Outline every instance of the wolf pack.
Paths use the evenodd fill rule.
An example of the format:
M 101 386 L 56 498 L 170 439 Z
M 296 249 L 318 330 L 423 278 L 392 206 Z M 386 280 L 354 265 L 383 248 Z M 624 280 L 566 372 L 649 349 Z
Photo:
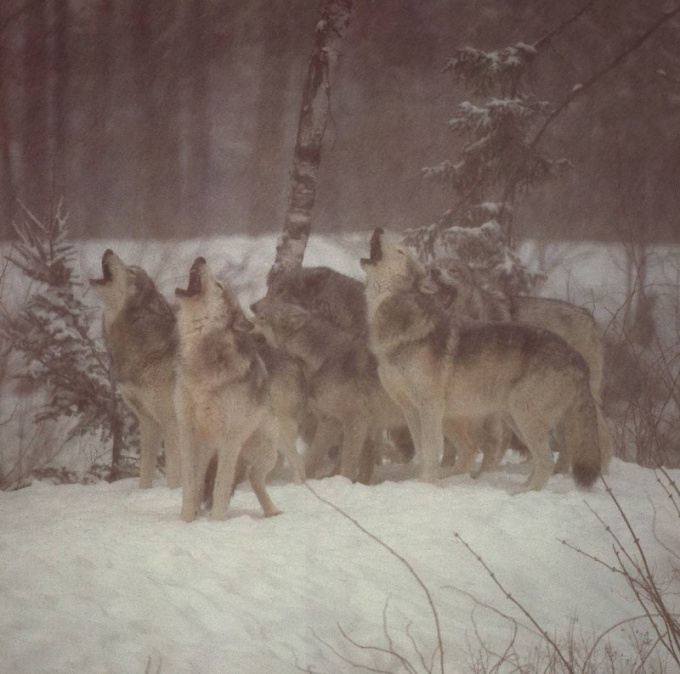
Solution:
M 103 306 L 103 332 L 114 376 L 124 402 L 138 418 L 140 433 L 140 487 L 151 487 L 160 453 L 164 453 L 167 486 L 182 489 L 181 519 L 190 522 L 208 510 L 212 519 L 225 520 L 235 484 L 247 478 L 266 517 L 279 514 L 266 489 L 267 478 L 277 465 L 287 461 L 294 483 L 333 474 L 371 485 L 376 465 L 386 461 L 415 463 L 418 477 L 426 483 L 471 471 L 480 453 L 482 459 L 472 476 L 498 469 L 508 448 L 522 449 L 532 470 L 521 491 L 543 489 L 553 472 L 571 473 L 577 486 L 588 489 L 606 470 L 613 450 L 599 399 L 603 375 L 602 343 L 594 317 L 585 309 L 563 301 L 530 296 L 509 296 L 486 288 L 467 265 L 454 256 L 425 264 L 393 237 L 378 227 L 369 239 L 368 256 L 360 259 L 365 283 L 327 267 L 300 267 L 276 278 L 247 316 L 233 288 L 212 273 L 204 257 L 196 258 L 170 304 L 143 268 L 127 264 L 110 248 L 102 254 L 102 277 L 90 280 Z

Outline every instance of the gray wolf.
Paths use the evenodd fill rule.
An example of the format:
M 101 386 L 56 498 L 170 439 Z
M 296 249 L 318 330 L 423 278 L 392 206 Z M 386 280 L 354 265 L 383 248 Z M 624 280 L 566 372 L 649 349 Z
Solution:
M 436 298 L 437 287 L 429 284 L 425 268 L 404 248 L 390 241 L 381 228 L 374 231 L 370 244 L 370 256 L 360 261 L 366 275 L 366 296 L 370 348 L 377 357 L 379 377 L 388 393 L 401 408 L 407 421 L 421 464 L 421 478 L 433 482 L 440 476 L 439 461 L 442 452 L 446 418 L 458 421 L 457 428 L 465 434 L 465 428 L 481 429 L 503 423 L 510 427 L 527 446 L 533 460 L 533 471 L 523 488 L 541 490 L 554 470 L 549 440 L 551 431 L 558 428 L 572 448 L 574 480 L 581 486 L 591 486 L 600 474 L 600 459 L 596 406 L 590 391 L 588 367 L 583 358 L 560 337 L 552 332 L 516 323 L 459 323 L 448 314 Z M 495 429 L 490 435 L 499 437 Z
M 176 319 L 172 309 L 145 271 L 139 267 L 127 265 L 109 248 L 102 256 L 102 278 L 89 280 L 103 302 L 103 330 L 105 342 L 111 359 L 112 371 L 120 389 L 123 400 L 139 420 L 141 434 L 140 467 L 140 487 L 151 487 L 157 458 L 162 442 L 165 454 L 167 483 L 172 488 L 180 486 L 181 468 L 178 427 L 174 408 L 175 362 L 178 346 Z
M 267 295 L 249 306 L 255 315 L 268 304 L 276 302 L 285 302 L 302 307 L 315 314 L 324 318 L 342 329 L 360 333 L 366 331 L 366 316 L 363 284 L 359 281 L 330 268 L 322 266 L 318 267 L 302 267 L 287 273 L 268 291 Z
M 302 365 L 298 360 L 292 357 L 283 349 L 277 348 L 268 343 L 262 334 L 253 334 L 256 350 L 262 360 L 269 375 L 271 404 L 279 425 L 278 446 L 279 456 L 287 459 L 292 471 L 293 483 L 302 484 L 305 480 L 305 465 L 296 449 L 296 442 L 307 411 L 308 395 L 308 387 Z
M 589 370 L 589 380 L 591 393 L 597 405 L 598 427 L 604 472 L 607 468 L 612 452 L 611 438 L 602 413 L 601 393 L 603 378 L 604 349 L 602 339 L 593 315 L 585 309 L 565 301 L 549 298 L 514 295 L 508 296 L 499 291 L 491 291 L 482 287 L 471 269 L 463 262 L 455 258 L 444 258 L 433 261 L 428 267 L 428 274 L 438 287 L 437 295 L 452 315 L 463 316 L 482 321 L 513 321 L 552 331 L 561 337 L 586 360 Z M 568 448 L 561 448 L 556 472 L 568 472 L 571 462 Z
M 187 287 L 175 289 L 178 306 L 179 355 L 176 394 L 176 406 L 180 429 L 183 493 L 181 516 L 184 521 L 193 521 L 200 512 L 206 474 L 211 459 L 216 456 L 217 464 L 212 499 L 212 519 L 225 519 L 239 464 L 243 461 L 252 487 L 266 517 L 280 513 L 266 492 L 265 479 L 276 463 L 278 426 L 271 404 L 269 380 L 265 366 L 249 333 L 254 326 L 246 318 L 233 292 L 212 275 L 204 258 L 198 257 L 190 269 Z
M 340 457 L 340 474 L 350 479 L 369 483 L 374 459 L 371 453 L 364 454 L 365 443 L 374 444 L 382 429 L 403 427 L 405 423 L 401 410 L 389 397 L 383 388 L 377 373 L 377 361 L 369 349 L 365 338 L 348 330 L 342 330 L 325 318 L 300 306 L 285 302 L 277 301 L 258 307 L 259 311 L 253 319 L 259 330 L 274 344 L 285 349 L 304 363 L 309 385 L 310 399 L 318 418 L 335 420 L 342 428 L 342 441 Z M 310 468 L 317 465 L 326 447 L 315 439 L 310 450 Z

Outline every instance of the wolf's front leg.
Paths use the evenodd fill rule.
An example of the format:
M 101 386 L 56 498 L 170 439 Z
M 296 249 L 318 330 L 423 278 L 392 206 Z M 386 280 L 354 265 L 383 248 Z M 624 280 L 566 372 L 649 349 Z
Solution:
M 138 417 L 140 428 L 140 488 L 151 488 L 156 467 L 157 457 L 160 449 L 161 437 L 161 431 L 155 420 L 141 410 L 136 410 L 136 416 Z
M 424 402 L 419 409 L 420 427 L 421 431 L 420 454 L 421 467 L 420 478 L 426 482 L 435 483 L 440 476 L 439 463 L 440 457 L 443 452 L 443 411 L 437 401 L 431 399 Z
M 182 485 L 181 474 L 181 466 L 180 431 L 176 413 L 172 400 L 168 400 L 161 411 L 161 417 L 164 453 L 165 457 L 166 479 L 168 487 L 173 489 Z
M 343 440 L 340 461 L 340 475 L 354 481 L 358 479 L 360 464 L 360 460 L 367 435 L 367 426 L 364 420 L 353 418 L 343 425 Z
M 182 498 L 181 519 L 187 522 L 194 521 L 200 512 L 203 489 L 203 483 L 199 481 L 199 463 L 196 451 L 194 435 L 188 419 L 184 419 L 180 416 L 178 420 L 179 440 L 179 450 L 181 458 L 182 472 Z
M 232 494 L 238 459 L 240 452 L 242 443 L 237 439 L 230 438 L 226 443 L 221 439 L 223 446 L 217 450 L 217 468 L 213 493 L 213 502 L 211 514 L 211 519 L 216 520 L 222 520 L 226 519 L 229 502 Z M 216 446 L 219 441 L 215 439 L 214 443 L 210 443 L 210 446 Z

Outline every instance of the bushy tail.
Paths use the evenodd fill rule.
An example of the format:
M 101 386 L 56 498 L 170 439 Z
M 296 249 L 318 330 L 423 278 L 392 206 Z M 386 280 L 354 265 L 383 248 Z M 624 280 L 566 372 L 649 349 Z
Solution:
M 596 405 L 588 389 L 584 386 L 578 397 L 563 419 L 562 423 L 565 442 L 570 449 L 572 457 L 572 474 L 577 485 L 584 487 L 591 487 L 601 474 L 602 466 L 600 443 L 600 435 Z

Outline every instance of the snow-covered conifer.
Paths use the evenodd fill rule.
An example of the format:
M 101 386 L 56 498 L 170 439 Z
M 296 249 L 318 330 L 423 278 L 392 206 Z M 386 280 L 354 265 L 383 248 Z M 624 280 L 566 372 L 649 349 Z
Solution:
M 121 456 L 131 448 L 126 445 L 134 436 L 130 431 L 132 416 L 123 404 L 111 375 L 108 356 L 102 340 L 94 332 L 95 311 L 83 301 L 84 286 L 76 271 L 76 249 L 68 238 L 67 215 L 60 204 L 49 224 L 44 224 L 25 207 L 26 218 L 22 223 L 14 225 L 18 238 L 8 257 L 27 276 L 37 282 L 37 286 L 17 315 L 7 320 L 4 328 L 14 348 L 21 354 L 26 368 L 17 377 L 45 387 L 46 401 L 35 413 L 35 423 L 66 418 L 72 421 L 66 441 L 87 434 L 98 434 L 102 441 L 112 443 L 111 478 L 116 477 Z

